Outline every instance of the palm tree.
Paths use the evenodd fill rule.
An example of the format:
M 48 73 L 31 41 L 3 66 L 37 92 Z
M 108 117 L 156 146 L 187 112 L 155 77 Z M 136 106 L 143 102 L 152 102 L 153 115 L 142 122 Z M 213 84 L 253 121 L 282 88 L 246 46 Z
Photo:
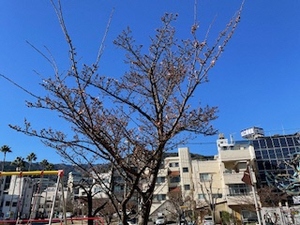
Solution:
M 32 152 L 32 153 L 29 154 L 26 159 L 28 160 L 29 166 L 28 171 L 30 171 L 32 163 L 32 162 L 37 160 L 36 154 Z
M 16 166 L 16 170 L 19 171 L 21 171 L 25 166 L 25 161 L 23 157 L 16 157 L 16 158 L 11 164 Z
M 53 170 L 54 168 L 54 164 L 50 163 L 48 163 L 47 167 L 46 165 L 46 170 Z
M 4 171 L 5 162 L 6 156 L 7 153 L 11 153 L 12 151 L 10 147 L 6 145 L 3 145 L 0 150 L 3 154 L 4 155 L 2 165 L 2 171 Z
M 49 164 L 49 162 L 45 159 L 41 161 L 40 164 L 42 168 L 42 170 L 46 170 L 46 169 Z

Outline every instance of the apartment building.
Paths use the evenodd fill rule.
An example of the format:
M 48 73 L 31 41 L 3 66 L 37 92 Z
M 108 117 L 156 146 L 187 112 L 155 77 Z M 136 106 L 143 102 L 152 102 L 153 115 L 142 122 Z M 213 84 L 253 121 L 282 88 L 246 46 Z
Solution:
M 207 160 L 203 161 L 195 160 L 192 161 L 193 179 L 194 187 L 194 198 L 196 205 L 196 209 L 200 210 L 203 217 L 206 214 L 211 214 L 207 207 L 211 204 L 215 208 L 216 212 L 220 212 L 226 210 L 226 201 L 224 193 L 224 189 L 222 187 L 223 183 L 223 179 L 221 171 L 220 163 L 215 156 L 215 160 Z M 216 213 L 216 218 L 219 222 L 219 213 Z
M 86 199 L 87 195 L 86 190 L 91 190 L 91 194 L 94 199 L 107 199 L 108 197 L 107 193 L 111 183 L 112 175 L 111 171 L 105 173 L 97 174 L 91 172 L 90 176 L 85 176 L 79 172 L 73 171 L 68 174 L 67 188 L 68 190 L 67 198 L 72 202 L 73 209 L 69 209 L 77 215 L 85 215 L 87 212 L 87 206 Z M 101 183 L 99 182 L 101 179 Z
M 6 178 L 1 180 L 5 183 L 2 190 L 2 195 L 0 213 L 0 219 L 11 219 L 9 220 L 26 219 L 45 218 L 50 217 L 52 211 L 58 214 L 62 209 L 63 204 L 62 201 L 62 193 L 66 194 L 67 189 L 61 187 L 57 188 L 58 183 L 54 180 L 49 178 L 48 175 L 43 175 L 43 171 L 38 172 L 33 174 L 29 171 L 23 172 L 18 170 L 14 172 L 5 172 Z M 56 179 L 60 179 L 60 177 Z
M 194 188 L 192 168 L 192 162 L 190 154 L 188 148 L 178 148 L 178 155 L 166 157 L 163 162 L 159 171 L 153 197 L 153 202 L 150 214 L 151 214 L 154 221 L 158 214 L 159 215 L 163 214 L 168 216 L 170 220 L 177 219 L 179 213 L 180 215 L 185 207 L 191 208 L 194 197 Z
M 65 204 L 67 197 L 67 195 L 68 191 L 66 187 L 62 188 L 60 184 L 57 188 L 57 184 L 53 182 L 46 179 L 44 179 L 44 183 L 47 183 L 46 187 L 43 185 L 42 191 L 34 193 L 32 197 L 32 210 L 31 208 L 32 216 L 30 217 L 37 218 L 50 218 L 51 214 L 52 210 L 53 212 L 53 217 L 56 218 L 62 215 L 63 213 L 63 208 Z
M 232 213 L 235 217 L 241 221 L 255 221 L 257 217 L 256 213 L 253 213 L 255 205 L 255 200 L 259 201 L 257 197 L 256 189 L 242 181 L 244 174 L 248 167 L 250 169 L 251 181 L 255 188 L 257 181 L 254 175 L 255 163 L 255 155 L 253 146 L 251 141 L 247 140 L 239 141 L 235 141 L 226 139 L 221 133 L 217 142 L 218 152 L 217 161 L 219 161 L 220 167 L 221 183 L 222 193 L 222 197 L 226 204 L 225 211 Z
M 13 219 L 30 217 L 29 216 L 31 205 L 31 201 L 33 190 L 33 184 L 34 184 L 31 178 L 27 177 L 21 177 L 16 175 L 12 175 L 10 180 L 10 184 L 8 189 L 4 189 L 3 192 L 2 207 L 1 214 L 4 219 Z
M 211 213 L 207 206 L 212 205 L 214 206 L 216 221 L 220 221 L 221 217 L 220 212 L 225 211 L 232 214 L 241 221 L 248 221 L 256 219 L 256 214 L 248 207 L 254 207 L 254 193 L 253 189 L 241 180 L 248 165 L 253 165 L 255 162 L 255 156 L 253 147 L 251 141 L 229 141 L 221 134 L 217 141 L 218 154 L 213 159 L 209 158 L 201 160 L 197 160 L 191 159 L 191 155 L 188 148 L 178 148 L 178 155 L 170 157 L 166 157 L 158 175 L 151 212 L 153 218 L 159 214 L 169 215 L 176 211 L 178 215 L 178 203 L 180 213 L 192 213 L 196 211 L 204 213 Z M 256 183 L 255 176 L 251 182 Z

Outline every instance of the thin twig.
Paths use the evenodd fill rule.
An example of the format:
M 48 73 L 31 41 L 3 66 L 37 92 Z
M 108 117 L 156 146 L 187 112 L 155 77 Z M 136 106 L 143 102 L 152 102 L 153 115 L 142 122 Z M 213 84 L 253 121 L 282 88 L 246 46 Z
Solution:
M 103 36 L 101 43 L 99 47 L 96 63 L 95 63 L 97 67 L 99 63 L 104 50 L 104 44 L 109 30 L 110 26 L 113 16 L 114 12 L 114 8 L 113 8 L 110 15 L 109 19 L 107 23 L 106 29 Z
M 33 97 L 38 98 L 36 99 L 40 99 L 40 97 L 31 92 L 27 89 L 23 87 L 17 83 L 6 76 L 2 74 L 0 74 L 0 76 L 7 80 L 8 81 L 12 84 L 20 89 Z

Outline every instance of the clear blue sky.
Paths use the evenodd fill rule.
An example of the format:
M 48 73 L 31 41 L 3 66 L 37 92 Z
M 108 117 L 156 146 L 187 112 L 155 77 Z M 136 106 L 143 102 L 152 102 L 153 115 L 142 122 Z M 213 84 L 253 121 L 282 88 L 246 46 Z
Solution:
M 300 70 L 300 0 L 246 0 L 239 26 L 221 58 L 210 74 L 210 82 L 201 87 L 199 98 L 203 104 L 215 105 L 219 107 L 218 119 L 212 124 L 228 138 L 231 133 L 236 140 L 241 139 L 240 130 L 253 126 L 259 126 L 265 129 L 266 134 L 284 133 L 292 133 L 300 130 L 299 114 L 300 108 L 299 98 Z M 179 37 L 188 38 L 190 27 L 193 22 L 193 11 L 194 1 L 184 0 L 153 0 L 149 1 L 135 0 L 126 1 L 122 0 L 92 0 L 88 1 L 62 1 L 67 26 L 77 48 L 82 64 L 94 61 L 111 9 L 116 8 L 106 43 L 106 49 L 102 59 L 100 72 L 109 76 L 118 76 L 124 72 L 124 53 L 112 45 L 113 40 L 126 26 L 130 26 L 138 43 L 146 44 L 160 22 L 159 18 L 166 12 L 174 12 L 180 14 L 176 24 Z M 67 47 L 51 4 L 46 0 L 2 0 L 0 4 L 0 72 L 26 88 L 38 94 L 42 92 L 38 84 L 42 79 L 32 71 L 37 70 L 46 77 L 52 74 L 52 70 L 45 60 L 26 43 L 27 40 L 43 51 L 45 45 L 52 53 L 62 71 L 67 68 Z M 24 118 L 28 118 L 37 127 L 50 126 L 60 128 L 61 125 L 54 114 L 26 108 L 25 101 L 29 96 L 0 77 L 1 90 L 0 95 L 0 145 L 9 145 L 14 153 L 7 154 L 7 161 L 13 160 L 18 156 L 26 157 L 30 152 L 36 152 L 39 161 L 46 159 L 51 163 L 62 162 L 53 149 L 47 148 L 36 138 L 26 136 L 10 129 L 7 124 L 17 124 L 22 125 Z M 237 0 L 198 0 L 198 19 L 203 33 L 207 28 L 209 23 L 217 16 L 211 32 L 212 37 L 223 28 L 242 2 Z M 191 152 L 208 155 L 216 153 L 216 144 L 199 144 L 215 142 L 218 136 L 208 137 L 199 136 L 190 147 Z

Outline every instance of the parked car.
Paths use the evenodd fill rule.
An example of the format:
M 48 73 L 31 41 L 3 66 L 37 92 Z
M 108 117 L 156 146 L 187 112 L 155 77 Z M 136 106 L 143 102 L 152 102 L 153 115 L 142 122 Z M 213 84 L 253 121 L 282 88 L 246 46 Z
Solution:
M 166 223 L 165 217 L 163 216 L 158 216 L 157 220 L 155 222 L 156 225 L 165 225 Z
M 203 225 L 215 225 L 213 221 L 213 220 L 212 216 L 205 216 L 203 221 Z

